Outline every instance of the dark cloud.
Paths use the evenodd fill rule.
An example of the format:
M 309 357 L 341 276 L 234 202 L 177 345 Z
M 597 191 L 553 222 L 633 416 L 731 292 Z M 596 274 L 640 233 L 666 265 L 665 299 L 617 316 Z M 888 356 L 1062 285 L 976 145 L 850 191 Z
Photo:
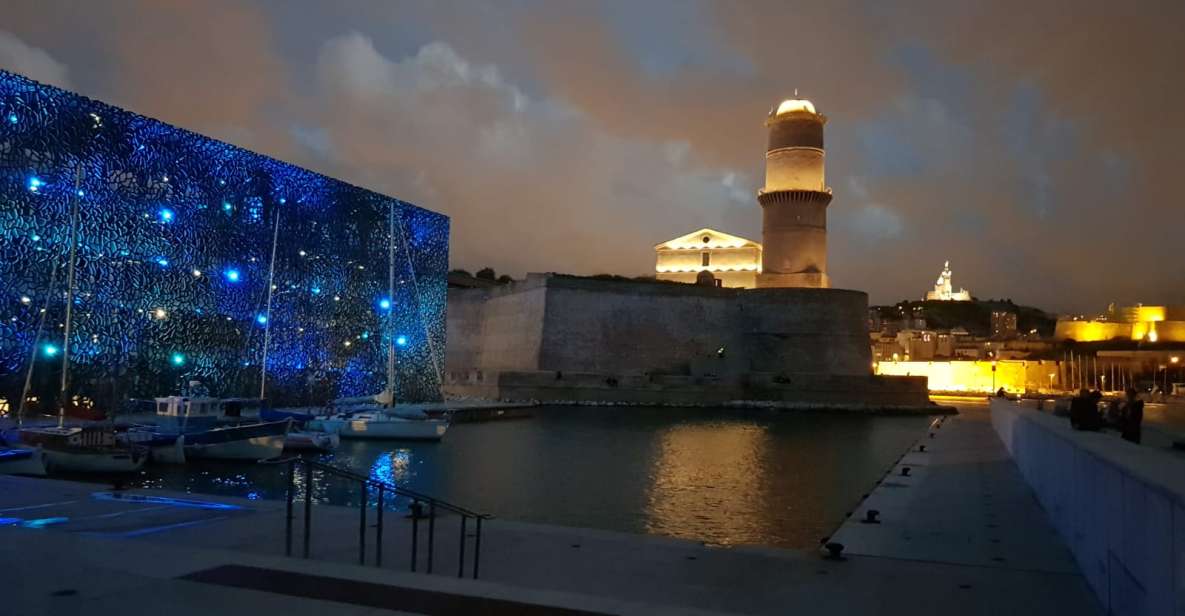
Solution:
M 453 265 L 471 269 L 489 264 L 502 271 L 647 272 L 653 243 L 705 225 L 757 238 L 761 215 L 751 196 L 761 183 L 765 112 L 797 87 L 828 115 L 828 173 L 837 196 L 831 208 L 831 271 L 835 284 L 869 290 L 875 302 L 922 294 L 946 258 L 953 262 L 958 283 L 985 297 L 1008 297 L 1057 309 L 1098 309 L 1110 301 L 1185 302 L 1185 265 L 1173 254 L 1185 221 L 1173 175 L 1180 165 L 1185 85 L 1177 76 L 1185 50 L 1182 3 L 995 3 L 737 2 L 655 0 L 642 9 L 629 2 L 512 1 L 490 4 L 415 1 L 350 3 L 344 8 L 303 0 L 250 3 L 124 0 L 81 11 L 73 2 L 11 2 L 0 37 L 0 65 L 408 199 L 453 216 Z

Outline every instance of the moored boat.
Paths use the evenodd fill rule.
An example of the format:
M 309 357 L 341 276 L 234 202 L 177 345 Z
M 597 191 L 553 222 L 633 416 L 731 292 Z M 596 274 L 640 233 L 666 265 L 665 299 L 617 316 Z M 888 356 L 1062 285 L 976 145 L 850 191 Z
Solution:
M 334 415 L 310 421 L 305 426 L 309 428 L 336 434 L 345 439 L 396 439 L 419 440 L 441 440 L 449 427 L 448 421 L 429 419 L 409 419 L 385 415 L 381 413 L 367 412 L 359 413 Z
M 148 458 L 147 449 L 133 445 L 120 445 L 116 440 L 113 430 L 102 428 L 58 427 L 21 428 L 20 435 L 22 443 L 39 447 L 44 454 L 46 467 L 49 472 L 110 473 L 124 473 L 135 472 L 143 467 Z
M 269 459 L 279 456 L 283 451 L 286 438 L 291 426 L 291 419 L 273 422 L 256 423 L 233 426 L 218 427 L 201 432 L 185 434 L 185 453 L 188 458 L 200 459 L 257 460 Z

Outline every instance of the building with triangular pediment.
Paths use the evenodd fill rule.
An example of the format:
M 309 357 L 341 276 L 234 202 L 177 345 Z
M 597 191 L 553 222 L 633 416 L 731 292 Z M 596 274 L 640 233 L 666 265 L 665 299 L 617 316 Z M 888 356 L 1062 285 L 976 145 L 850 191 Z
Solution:
M 752 240 L 707 228 L 703 228 L 656 245 L 656 279 L 688 283 L 695 283 L 701 272 L 710 272 L 714 278 L 717 286 L 743 288 L 756 288 L 758 274 L 761 270 L 762 245 Z

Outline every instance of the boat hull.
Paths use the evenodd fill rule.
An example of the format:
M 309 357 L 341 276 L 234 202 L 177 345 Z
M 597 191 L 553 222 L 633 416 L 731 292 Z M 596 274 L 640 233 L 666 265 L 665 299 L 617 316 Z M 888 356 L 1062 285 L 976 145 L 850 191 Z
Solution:
M 291 420 L 214 429 L 203 433 L 186 435 L 185 453 L 188 458 L 201 459 L 249 460 L 259 460 L 277 457 L 282 453 L 287 434 L 291 426 Z
M 148 456 L 142 453 L 133 451 L 116 451 L 108 452 L 59 450 L 45 449 L 46 467 L 51 472 L 89 473 L 102 473 L 106 474 L 135 472 L 143 468 Z
M 427 440 L 432 441 L 441 440 L 448 428 L 448 422 L 427 420 L 373 419 L 326 419 L 308 423 L 311 428 L 337 434 L 343 439 Z
M 298 432 L 290 432 L 285 441 L 285 450 L 292 451 L 332 451 L 340 445 L 340 436 L 335 433 L 312 431 L 302 431 Z
M 35 476 L 46 476 L 45 455 L 40 449 L 18 449 L 0 448 L 0 474 L 9 474 Z

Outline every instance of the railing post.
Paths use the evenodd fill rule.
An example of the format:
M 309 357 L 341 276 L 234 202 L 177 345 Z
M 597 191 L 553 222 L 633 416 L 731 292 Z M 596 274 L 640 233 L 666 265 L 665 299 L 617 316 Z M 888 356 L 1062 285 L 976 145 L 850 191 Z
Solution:
M 427 573 L 431 574 L 433 571 L 434 547 L 434 532 L 436 512 L 435 505 L 435 501 L 429 501 L 429 527 L 427 567 Z
M 368 502 L 368 493 L 366 481 L 360 481 L 361 494 L 359 528 L 359 565 L 365 566 L 365 549 L 366 527 L 366 510 Z
M 376 549 L 376 566 L 381 568 L 382 564 L 383 536 L 384 505 L 384 497 L 385 487 L 380 484 L 378 488 L 377 503 Z
M 461 518 L 459 544 L 458 578 L 463 578 L 464 570 L 466 531 L 467 516 L 465 514 L 461 514 Z
M 418 500 L 413 499 L 412 503 L 410 507 L 412 520 L 411 553 L 410 572 L 416 572 L 418 556 L 418 520 L 421 514 L 422 506 Z
M 476 518 L 476 531 L 473 568 L 473 579 L 478 579 L 478 575 L 480 556 L 482 532 L 482 516 L 478 515 Z
M 296 470 L 296 458 L 292 458 L 288 464 L 287 490 L 286 497 L 286 524 L 285 547 L 285 555 L 290 557 L 292 550 L 292 537 L 294 513 L 295 482 L 294 477 Z
M 308 460 L 304 461 L 305 467 L 305 499 L 304 524 L 303 535 L 304 533 L 303 558 L 309 558 L 310 550 L 311 511 L 313 498 L 313 483 L 312 465 Z

